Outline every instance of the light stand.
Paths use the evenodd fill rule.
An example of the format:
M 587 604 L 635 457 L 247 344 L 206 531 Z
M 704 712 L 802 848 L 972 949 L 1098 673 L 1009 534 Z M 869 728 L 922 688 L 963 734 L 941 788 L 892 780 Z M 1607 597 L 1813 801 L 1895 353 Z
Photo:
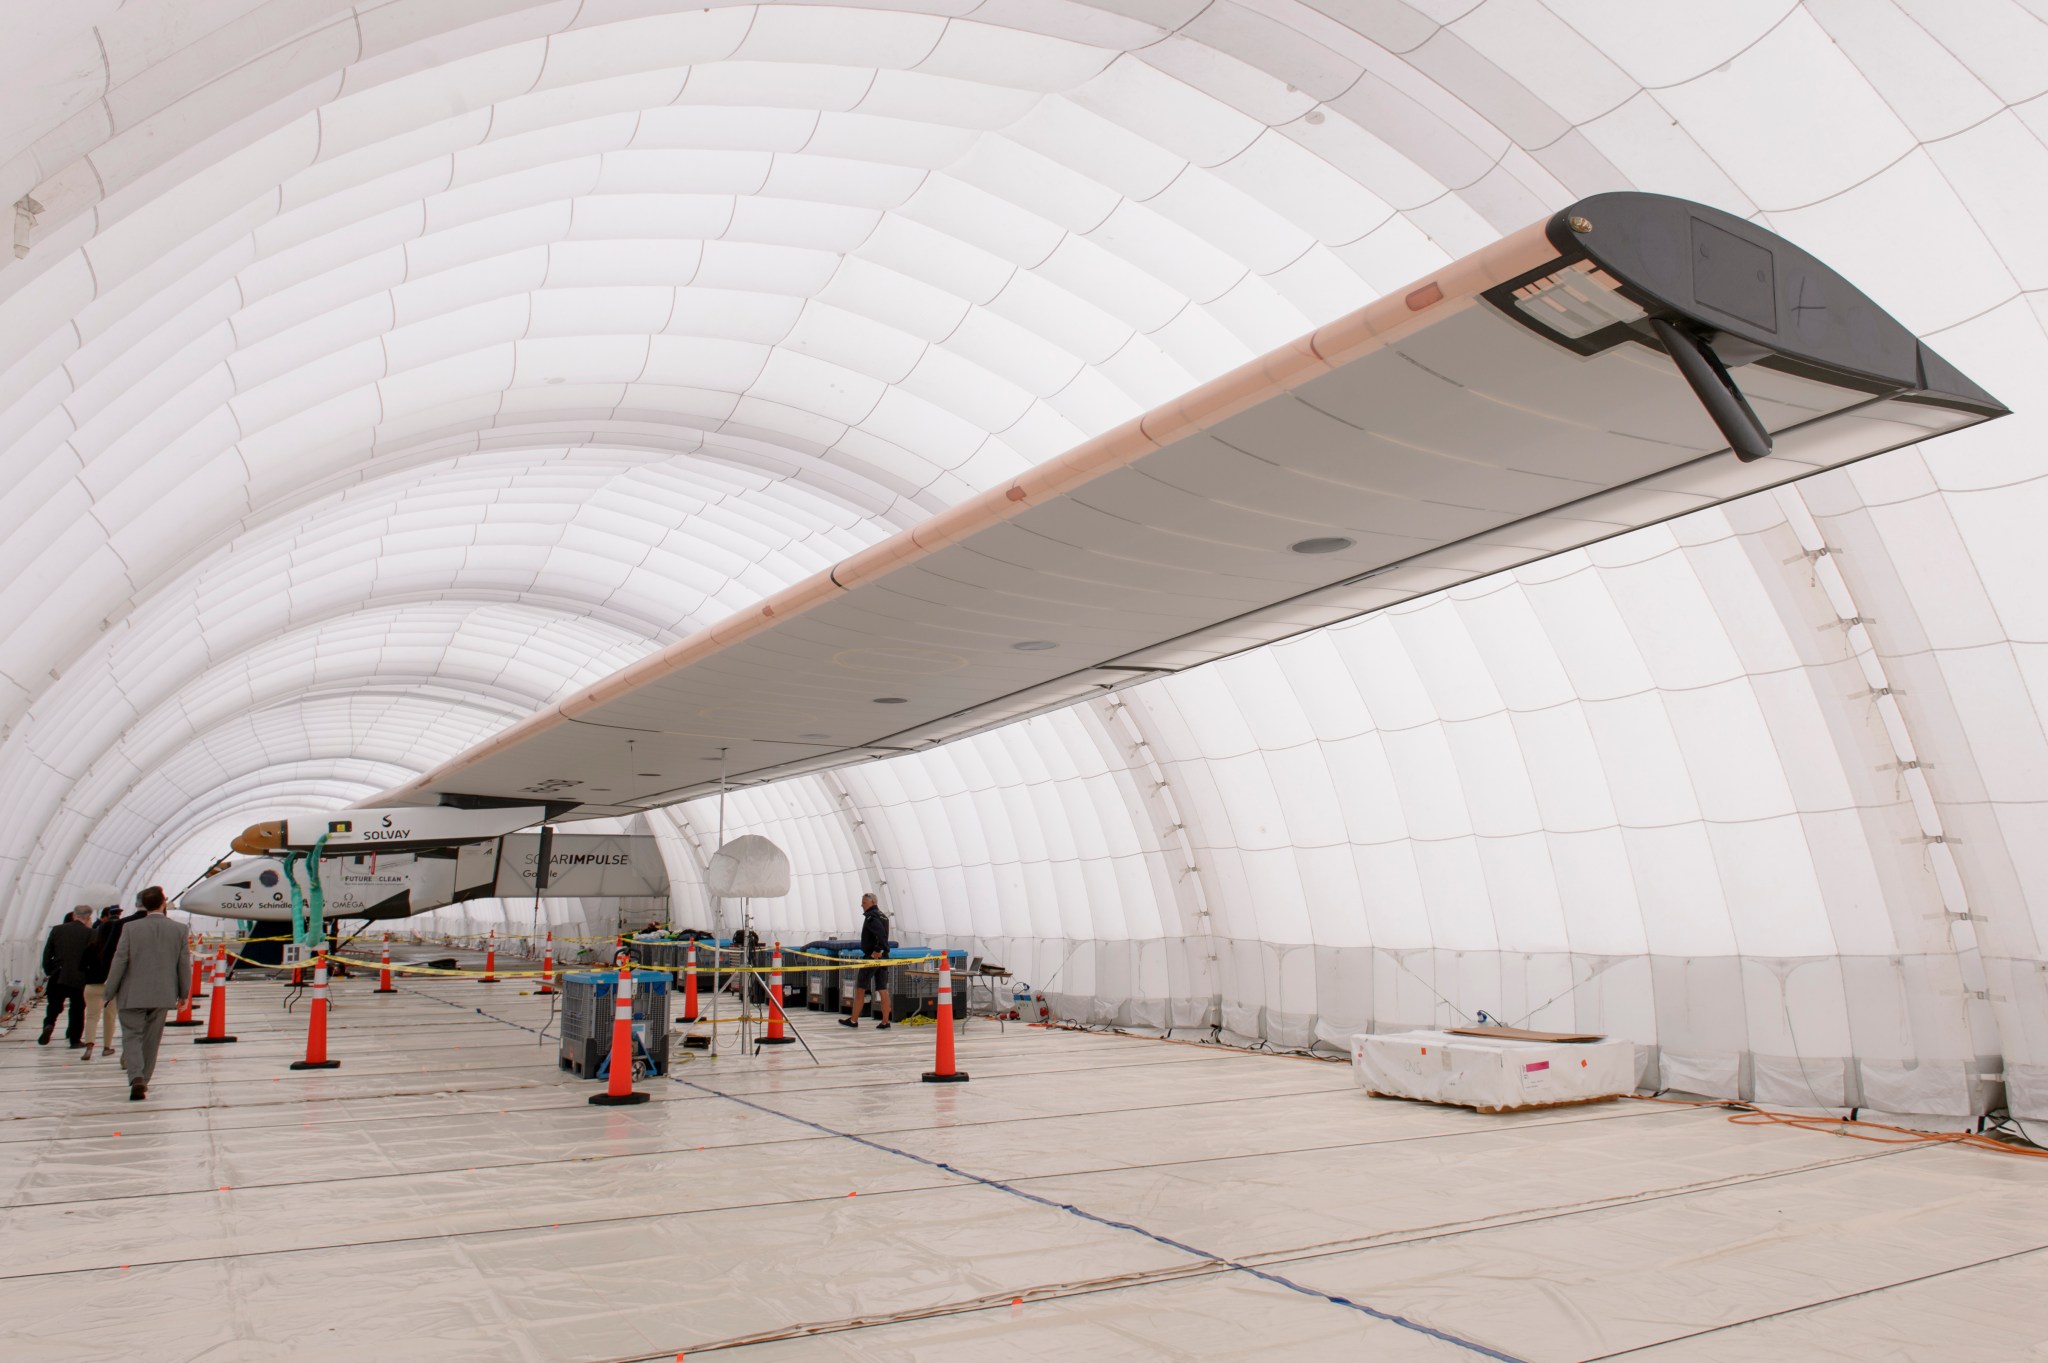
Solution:
M 738 1031 L 741 1055 L 750 1055 L 756 1052 L 751 1042 L 754 1020 L 751 993 L 753 975 L 744 972 L 739 978 L 740 1015 Z M 739 931 L 735 934 L 737 942 L 741 944 L 741 965 L 749 971 L 753 965 L 753 938 L 751 930 L 751 900 L 743 897 Z
M 718 1055 L 719 1003 L 723 988 L 721 977 L 723 951 L 719 944 L 719 938 L 722 934 L 722 897 L 708 893 L 710 887 L 707 883 L 707 900 L 711 907 L 712 927 L 712 962 L 711 1025 L 709 1041 L 706 1051 L 707 1058 L 716 1059 Z M 727 749 L 722 747 L 720 751 L 721 764 L 718 808 L 719 846 L 724 845 L 725 801 L 727 779 L 726 760 Z

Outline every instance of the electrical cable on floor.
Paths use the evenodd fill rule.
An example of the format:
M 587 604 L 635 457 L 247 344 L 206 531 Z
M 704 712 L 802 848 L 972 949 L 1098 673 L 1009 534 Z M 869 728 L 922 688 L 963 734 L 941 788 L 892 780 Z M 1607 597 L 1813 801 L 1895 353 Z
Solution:
M 2024 1120 L 2013 1117 L 2008 1110 L 1998 1109 L 1987 1116 L 1988 1127 L 1980 1126 L 1980 1132 L 1987 1134 L 1995 1130 L 2008 1130 L 2013 1140 L 2035 1148 L 2048 1148 L 2048 1140 L 2036 1136 L 2028 1130 Z M 2048 1136 L 2048 1131 L 2044 1131 L 2043 1136 Z
M 1727 1120 L 1736 1125 L 1777 1124 L 1886 1145 L 1964 1145 L 1997 1153 L 2038 1158 L 2048 1157 L 2048 1149 L 2023 1147 L 1989 1135 L 1970 1132 L 1928 1132 L 1849 1117 L 1781 1112 L 1738 1100 L 1683 1100 L 1651 1095 L 1629 1095 L 1639 1101 L 1699 1108 L 1719 1107 L 1731 1110 Z
M 561 991 L 552 991 L 549 995 L 549 1010 L 548 1017 L 544 1022 L 537 1036 L 536 1046 L 544 1045 L 548 1037 L 548 1028 L 555 1022 L 558 1002 L 561 997 Z

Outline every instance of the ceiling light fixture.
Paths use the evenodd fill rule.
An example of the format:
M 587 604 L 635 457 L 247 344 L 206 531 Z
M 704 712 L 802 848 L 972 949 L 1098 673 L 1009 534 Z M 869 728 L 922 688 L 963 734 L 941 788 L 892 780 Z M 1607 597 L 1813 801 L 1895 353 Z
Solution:
M 1057 647 L 1056 641 L 1047 640 L 1027 640 L 1011 644 L 1012 648 L 1019 651 L 1038 651 L 1049 650 Z
M 1298 541 L 1290 546 L 1292 551 L 1299 554 L 1321 554 L 1337 552 L 1352 547 L 1355 540 L 1343 537 L 1315 537 Z
M 901 697 L 881 697 L 874 699 L 874 703 L 881 704 L 900 704 L 907 703 L 907 698 Z

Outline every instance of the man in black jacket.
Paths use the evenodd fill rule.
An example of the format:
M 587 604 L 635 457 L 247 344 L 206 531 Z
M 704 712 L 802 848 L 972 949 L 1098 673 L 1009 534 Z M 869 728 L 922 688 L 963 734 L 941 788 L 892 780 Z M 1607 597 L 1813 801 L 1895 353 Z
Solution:
M 91 907 L 81 905 L 72 910 L 48 933 L 42 955 L 42 969 L 48 980 L 48 1009 L 38 1045 L 47 1045 L 51 1041 L 59 1014 L 68 1002 L 70 1011 L 66 1034 L 69 1048 L 81 1048 L 85 1018 L 83 997 L 87 960 L 93 937 L 88 921 L 93 911 Z
M 862 907 L 864 916 L 859 946 L 863 958 L 884 963 L 863 966 L 857 972 L 849 1017 L 840 1019 L 841 1026 L 856 1027 L 862 1014 L 868 989 L 875 989 L 881 1015 L 877 1030 L 890 1028 L 892 1008 L 888 980 L 889 921 L 880 909 L 875 896 L 871 893 L 863 896 Z

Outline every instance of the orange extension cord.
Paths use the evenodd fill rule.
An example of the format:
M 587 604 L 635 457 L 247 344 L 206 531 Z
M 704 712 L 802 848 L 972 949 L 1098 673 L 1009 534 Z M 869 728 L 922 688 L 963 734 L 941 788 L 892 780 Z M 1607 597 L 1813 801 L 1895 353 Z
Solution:
M 2018 1146 L 1987 1135 L 1969 1132 L 1938 1133 L 1917 1131 L 1893 1125 L 1843 1117 L 1779 1112 L 1732 1100 L 1687 1100 L 1635 1095 L 1636 1100 L 1699 1108 L 1716 1107 L 1735 1109 L 1726 1120 L 1737 1125 L 1783 1124 L 1796 1128 L 1889 1145 L 1936 1144 L 1961 1144 L 2009 1155 L 2048 1159 L 2048 1150 Z

